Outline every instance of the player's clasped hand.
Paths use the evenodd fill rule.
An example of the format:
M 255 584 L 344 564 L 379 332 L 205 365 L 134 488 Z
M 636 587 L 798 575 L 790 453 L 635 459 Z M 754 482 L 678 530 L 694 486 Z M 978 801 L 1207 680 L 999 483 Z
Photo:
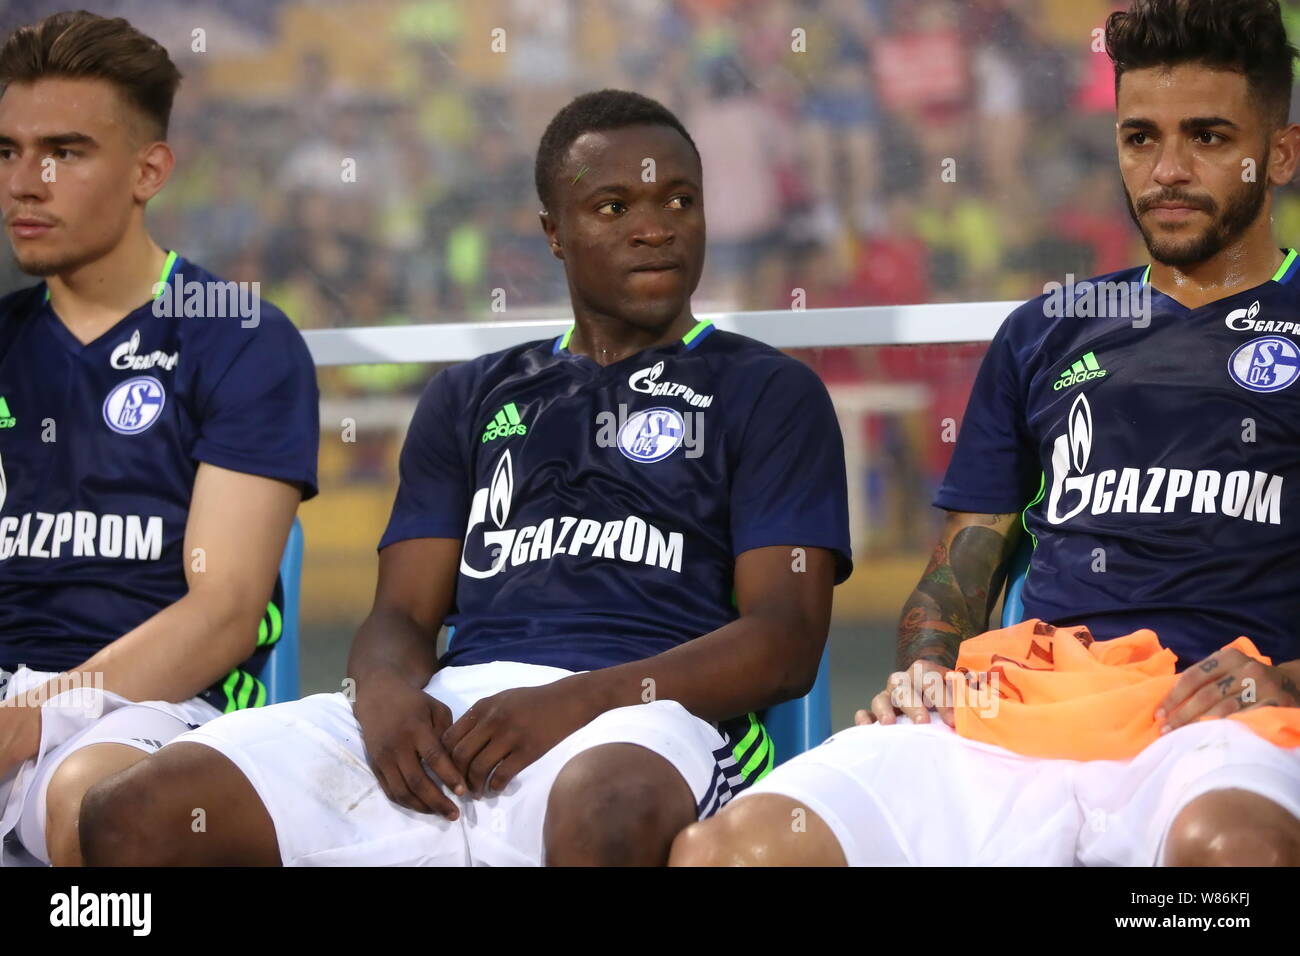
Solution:
M 862 725 L 878 722 L 888 725 L 895 723 L 899 714 L 906 716 L 914 723 L 929 723 L 929 710 L 935 710 L 943 721 L 950 726 L 954 726 L 954 711 L 948 687 L 949 675 L 957 672 L 931 660 L 918 660 L 906 670 L 892 673 L 887 680 L 886 688 L 874 697 L 868 710 L 859 710 L 855 716 L 855 724 Z
M 562 740 L 592 720 L 597 713 L 572 677 L 544 685 L 509 689 L 478 701 L 442 735 L 442 743 L 457 768 L 465 777 L 473 794 L 482 796 L 488 788 L 494 793 L 500 793 L 515 776 Z
M 441 743 L 442 734 L 452 723 L 449 708 L 396 675 L 377 673 L 358 680 L 354 713 L 359 723 L 370 764 L 385 794 L 396 803 L 413 811 L 438 814 L 449 820 L 456 820 L 460 814 L 457 806 L 440 788 L 439 781 L 461 796 L 467 792 L 465 781 Z
M 4 707 L 0 707 L 0 779 L 26 760 L 35 756 L 38 750 L 41 736 L 41 711 L 39 705 L 17 705 L 12 702 Z
M 1161 732 L 1166 733 L 1204 717 L 1227 717 L 1234 713 L 1254 707 L 1275 706 L 1300 707 L 1300 689 L 1290 675 L 1280 667 L 1266 665 L 1234 648 L 1225 648 L 1185 670 L 1155 713 L 1155 720 L 1161 724 Z

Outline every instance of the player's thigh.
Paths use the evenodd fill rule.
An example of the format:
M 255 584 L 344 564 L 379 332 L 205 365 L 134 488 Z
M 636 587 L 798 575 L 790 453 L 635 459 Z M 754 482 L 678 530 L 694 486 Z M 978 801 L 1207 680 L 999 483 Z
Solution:
M 689 713 L 675 701 L 656 702 L 608 710 L 564 740 L 518 774 L 501 793 L 464 803 L 471 860 L 488 865 L 541 865 L 545 860 L 546 821 L 554 786 L 567 767 L 574 771 L 568 783 L 587 785 L 593 794 L 586 807 L 619 799 L 628 789 L 670 800 L 672 806 L 660 808 L 666 820 L 680 817 L 682 827 L 715 807 L 721 789 L 727 793 L 743 786 L 731 755 L 734 744 L 711 724 Z M 598 751 L 610 756 L 609 760 L 578 759 Z M 610 748 L 617 744 L 637 745 L 630 748 Z M 602 767 L 612 776 L 601 780 Z M 672 834 L 664 846 L 665 858 Z M 576 801 L 571 788 L 567 799 Z
M 1271 744 L 1236 720 L 1217 720 L 1192 723 L 1161 737 L 1130 761 L 1095 761 L 1083 766 L 1079 774 L 1077 792 L 1084 818 L 1079 859 L 1087 865 L 1148 866 L 1159 864 L 1170 829 L 1183 810 L 1204 796 L 1217 791 L 1238 790 L 1274 803 L 1289 817 L 1300 818 L 1300 753 Z
M 765 793 L 788 797 L 789 818 L 767 815 L 762 822 L 770 830 L 751 839 L 778 845 L 813 818 L 830 829 L 848 865 L 1067 865 L 1073 862 L 1080 818 L 1072 796 L 1073 766 L 1070 762 L 1037 760 L 963 739 L 940 721 L 917 725 L 901 722 L 892 726 L 872 725 L 850 728 L 774 770 L 733 804 L 733 813 Z
M 465 862 L 465 845 L 460 822 L 402 807 L 388 799 L 369 765 L 359 727 L 348 699 L 341 694 L 317 694 L 298 701 L 228 715 L 182 736 L 179 741 L 211 747 L 239 769 L 271 820 L 284 865 L 456 865 Z

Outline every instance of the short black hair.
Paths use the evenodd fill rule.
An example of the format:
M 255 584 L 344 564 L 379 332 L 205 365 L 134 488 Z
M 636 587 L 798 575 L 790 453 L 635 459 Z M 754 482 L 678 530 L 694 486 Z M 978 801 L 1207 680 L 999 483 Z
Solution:
M 614 89 L 604 89 L 579 95 L 556 114 L 548 125 L 540 141 L 535 162 L 535 186 L 544 208 L 550 209 L 553 188 L 558 169 L 567 150 L 576 139 L 588 132 L 618 129 L 636 125 L 660 125 L 672 128 L 684 137 L 699 158 L 698 149 L 684 126 L 672 112 L 656 100 L 634 92 Z
M 1288 40 L 1278 0 L 1135 0 L 1129 10 L 1112 13 L 1106 21 L 1106 48 L 1114 64 L 1117 95 L 1121 76 L 1129 70 L 1175 66 L 1194 62 L 1246 75 L 1251 93 L 1278 127 L 1286 124 L 1290 113 L 1296 49 Z

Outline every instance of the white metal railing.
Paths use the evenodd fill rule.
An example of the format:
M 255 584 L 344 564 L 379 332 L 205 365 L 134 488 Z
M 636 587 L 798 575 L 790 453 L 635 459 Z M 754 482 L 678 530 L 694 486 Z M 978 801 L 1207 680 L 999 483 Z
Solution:
M 700 313 L 696 317 L 712 319 L 719 328 L 744 334 L 779 348 L 911 345 L 987 341 L 1019 302 L 984 302 L 825 309 Z M 306 331 L 305 337 L 316 364 L 321 366 L 462 361 L 528 341 L 561 335 L 570 325 L 570 321 L 482 321 Z
M 719 328 L 741 333 L 778 348 L 895 346 L 988 341 L 1018 302 L 986 302 L 827 309 L 697 313 L 697 317 L 712 319 Z M 303 334 L 318 366 L 462 361 L 529 341 L 556 337 L 569 328 L 570 320 L 513 320 L 446 323 L 308 331 Z M 876 453 L 863 436 L 862 417 L 883 412 L 903 412 L 925 407 L 926 389 L 922 383 L 865 383 L 838 386 L 830 390 L 844 438 L 847 473 L 862 475 Z M 322 399 L 321 424 L 323 431 L 334 431 L 350 420 L 362 429 L 404 433 L 417 401 L 412 395 L 375 395 Z M 861 481 L 849 481 L 849 520 L 856 551 L 860 550 L 868 521 L 865 494 Z

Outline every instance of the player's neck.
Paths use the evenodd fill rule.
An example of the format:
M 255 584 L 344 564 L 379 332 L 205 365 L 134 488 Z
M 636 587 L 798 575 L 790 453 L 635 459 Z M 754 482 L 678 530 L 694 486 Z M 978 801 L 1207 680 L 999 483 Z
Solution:
M 575 318 L 575 328 L 567 347 L 570 352 L 588 356 L 602 366 L 611 365 L 646 349 L 674 343 L 685 337 L 697 323 L 688 305 L 672 322 L 658 330 L 642 328 L 619 318 L 591 312 L 579 312 Z
M 82 344 L 92 341 L 131 312 L 152 299 L 154 288 L 168 255 L 141 229 L 136 235 L 130 235 L 107 255 L 69 271 L 47 277 L 51 309 Z
M 1154 288 L 1190 309 L 1198 308 L 1263 284 L 1272 278 L 1285 257 L 1273 236 L 1269 216 L 1262 215 L 1256 225 L 1213 257 L 1195 265 L 1183 269 L 1152 261 L 1150 280 Z

